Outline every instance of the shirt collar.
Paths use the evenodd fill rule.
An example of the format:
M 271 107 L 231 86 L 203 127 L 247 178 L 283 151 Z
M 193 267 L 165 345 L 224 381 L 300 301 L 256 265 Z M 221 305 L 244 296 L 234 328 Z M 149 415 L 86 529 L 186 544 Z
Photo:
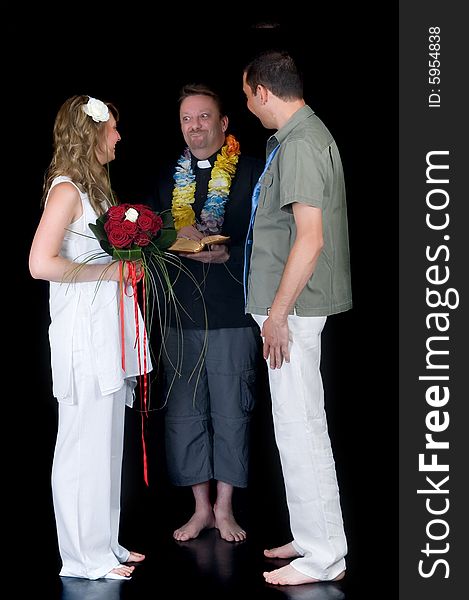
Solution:
M 314 112 L 308 105 L 304 105 L 292 115 L 288 121 L 274 134 L 267 140 L 267 153 L 269 154 L 275 146 L 281 144 L 291 132 L 294 129 L 301 123 L 312 116 Z
M 191 153 L 191 166 L 193 171 L 197 168 L 199 168 L 197 164 L 199 160 Z M 212 168 L 214 164 L 217 156 L 220 151 L 220 149 L 216 151 L 216 152 L 206 159 L 210 162 Z M 200 169 L 203 170 L 205 169 Z

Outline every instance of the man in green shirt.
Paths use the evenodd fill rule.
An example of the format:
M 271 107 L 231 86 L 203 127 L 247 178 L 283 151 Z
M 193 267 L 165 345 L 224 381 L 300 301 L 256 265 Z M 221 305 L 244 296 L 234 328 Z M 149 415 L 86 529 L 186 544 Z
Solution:
M 248 235 L 246 254 L 250 261 L 247 283 L 247 312 L 252 314 L 260 326 L 264 343 L 264 357 L 270 365 L 269 376 L 275 433 L 281 459 L 293 538 L 291 544 L 265 551 L 267 557 L 294 558 L 289 565 L 264 574 L 267 583 L 289 585 L 341 579 L 344 575 L 347 546 L 342 519 L 337 481 L 324 408 L 324 398 L 320 367 L 321 335 L 327 316 L 348 310 L 352 307 L 349 259 L 348 231 L 344 181 L 340 156 L 332 135 L 303 99 L 302 81 L 293 59 L 284 52 L 266 52 L 255 58 L 244 70 L 243 86 L 248 108 L 266 128 L 278 130 L 267 141 L 267 164 L 253 197 L 253 214 L 257 205 L 251 242 Z

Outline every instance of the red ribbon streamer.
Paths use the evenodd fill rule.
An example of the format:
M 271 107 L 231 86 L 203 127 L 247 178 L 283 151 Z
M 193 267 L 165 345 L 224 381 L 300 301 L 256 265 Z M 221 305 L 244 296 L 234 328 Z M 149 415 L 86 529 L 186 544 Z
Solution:
M 147 352 L 146 311 L 145 288 L 145 273 L 143 269 L 141 275 L 137 277 L 135 262 L 129 261 L 125 261 L 127 265 L 129 278 L 131 283 L 134 302 L 134 314 L 136 330 L 136 337 L 134 347 L 137 346 L 137 350 L 140 381 L 140 397 L 142 420 L 142 439 L 144 480 L 147 486 L 149 485 L 148 474 L 148 466 L 145 436 L 145 419 L 148 415 L 147 399 L 148 391 Z M 124 263 L 122 260 L 120 266 L 120 305 L 122 352 L 122 367 L 125 372 L 125 350 L 124 327 L 124 292 L 127 294 L 123 281 Z M 142 368 L 140 336 L 138 294 L 138 289 L 137 284 L 142 280 L 143 294 L 143 301 L 142 314 L 144 326 L 143 331 L 143 346 L 144 350 L 143 367 L 143 374 Z M 143 386 L 142 383 L 142 374 L 143 376 Z
M 124 263 L 121 261 L 119 264 L 119 280 L 120 302 L 120 318 L 121 330 L 121 362 L 123 371 L 125 371 L 125 361 L 124 324 L 124 296 L 123 275 Z

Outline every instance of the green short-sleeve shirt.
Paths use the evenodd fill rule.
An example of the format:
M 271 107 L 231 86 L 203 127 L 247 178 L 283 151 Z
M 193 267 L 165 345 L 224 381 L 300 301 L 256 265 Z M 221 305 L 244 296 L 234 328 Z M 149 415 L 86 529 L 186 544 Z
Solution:
M 259 201 L 253 231 L 253 242 L 248 283 L 247 313 L 265 315 L 271 306 L 280 283 L 284 268 L 296 236 L 296 229 L 292 208 L 294 201 L 322 209 L 324 245 L 312 276 L 297 299 L 292 312 L 300 316 L 325 316 L 349 310 L 352 305 L 347 215 L 344 178 L 341 160 L 336 144 L 329 131 L 309 106 L 305 105 L 295 113 L 285 125 L 267 141 L 267 156 L 277 144 L 281 144 L 279 149 L 266 172 L 262 175 Z

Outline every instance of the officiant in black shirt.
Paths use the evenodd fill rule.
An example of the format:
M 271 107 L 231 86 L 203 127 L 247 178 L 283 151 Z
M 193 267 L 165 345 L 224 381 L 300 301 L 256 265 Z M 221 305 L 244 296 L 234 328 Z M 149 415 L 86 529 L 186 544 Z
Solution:
M 165 402 L 165 440 L 169 476 L 174 486 L 192 486 L 196 509 L 189 521 L 174 531 L 174 538 L 180 542 L 196 538 L 203 529 L 216 527 L 224 540 L 232 542 L 245 540 L 246 532 L 233 516 L 232 499 L 234 487 L 247 487 L 249 455 L 249 426 L 255 399 L 255 385 L 261 357 L 260 338 L 256 323 L 245 313 L 243 283 L 244 248 L 251 212 L 252 191 L 264 167 L 260 160 L 244 156 L 235 137 L 227 134 L 228 118 L 224 113 L 219 96 L 209 88 L 198 84 L 183 87 L 180 97 L 180 125 L 187 148 L 169 172 L 159 179 L 152 201 L 154 210 L 171 209 L 179 237 L 199 240 L 207 235 L 220 234 L 230 237 L 226 244 L 214 245 L 196 254 L 179 254 L 184 269 L 170 268 L 170 277 L 177 307 L 166 305 L 171 324 L 164 333 L 162 358 Z M 211 486 L 217 487 L 213 506 Z

